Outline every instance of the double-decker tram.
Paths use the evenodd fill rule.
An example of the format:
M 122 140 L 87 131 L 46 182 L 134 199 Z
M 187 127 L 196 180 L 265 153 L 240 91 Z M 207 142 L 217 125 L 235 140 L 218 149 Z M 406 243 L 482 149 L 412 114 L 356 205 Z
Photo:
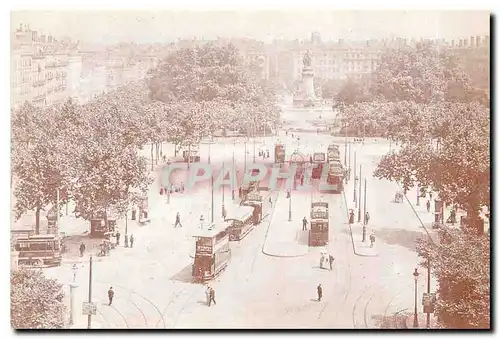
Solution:
M 193 276 L 195 281 L 199 282 L 203 282 L 211 280 L 218 276 L 227 266 L 231 258 L 231 252 L 229 244 L 229 236 L 226 223 L 219 224 L 211 224 L 209 228 L 205 230 L 199 230 L 199 232 L 193 236 L 196 241 L 196 249 L 193 267 Z
M 33 266 L 38 267 L 59 266 L 62 260 L 60 239 L 58 235 L 50 234 L 45 235 L 35 235 L 21 236 L 16 239 L 14 245 L 15 250 L 19 252 L 18 262 L 19 266 Z
M 326 154 L 323 152 L 318 152 L 314 153 L 312 158 L 313 162 L 312 171 L 312 178 L 315 179 L 320 179 L 324 167 L 326 163 Z
M 249 232 L 253 230 L 254 226 L 254 208 L 251 206 L 246 206 L 242 205 L 234 209 L 225 220 L 226 221 L 227 231 L 229 235 L 229 241 L 239 241 L 245 237 Z
M 333 161 L 340 161 L 340 155 L 339 146 L 334 144 L 330 144 L 328 147 L 327 152 L 327 159 L 328 163 L 331 163 Z
M 343 184 L 344 172 L 340 161 L 333 161 L 328 164 L 328 171 L 327 173 L 326 184 L 321 182 L 320 189 L 322 192 L 333 193 L 341 193 L 343 190 Z
M 309 246 L 324 246 L 328 244 L 329 232 L 329 219 L 328 202 L 318 201 L 311 203 L 310 225 L 309 238 Z

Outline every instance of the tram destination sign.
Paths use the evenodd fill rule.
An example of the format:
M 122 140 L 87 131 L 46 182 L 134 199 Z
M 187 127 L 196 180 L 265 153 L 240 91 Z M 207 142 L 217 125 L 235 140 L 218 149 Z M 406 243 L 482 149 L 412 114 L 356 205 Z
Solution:
M 196 252 L 199 253 L 212 253 L 212 246 L 202 245 L 198 245 L 196 248 Z

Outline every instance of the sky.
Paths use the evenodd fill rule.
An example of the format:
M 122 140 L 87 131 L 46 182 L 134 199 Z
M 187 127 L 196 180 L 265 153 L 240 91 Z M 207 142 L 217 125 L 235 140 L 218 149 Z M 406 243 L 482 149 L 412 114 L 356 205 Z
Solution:
M 17 28 L 21 23 L 30 25 L 31 29 L 56 36 L 69 36 L 77 40 L 105 44 L 128 41 L 139 43 L 168 42 L 181 38 L 195 37 L 209 39 L 220 37 L 245 37 L 270 42 L 273 38 L 296 39 L 308 39 L 313 31 L 319 32 L 323 40 L 351 39 L 356 40 L 389 38 L 393 37 L 420 38 L 443 38 L 447 39 L 466 38 L 478 35 L 482 36 L 490 34 L 490 14 L 486 11 L 347 11 L 323 9 L 325 10 L 267 11 L 128 11 L 22 11 L 11 12 L 11 29 Z

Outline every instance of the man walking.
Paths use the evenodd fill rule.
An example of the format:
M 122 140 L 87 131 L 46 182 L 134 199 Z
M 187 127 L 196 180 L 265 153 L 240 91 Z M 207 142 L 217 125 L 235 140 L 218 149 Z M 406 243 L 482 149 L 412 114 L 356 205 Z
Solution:
M 368 224 L 370 217 L 369 213 L 368 212 L 367 210 L 365 213 L 365 224 Z
M 181 213 L 177 212 L 176 217 L 174 228 L 176 228 L 178 224 L 181 228 L 182 226 L 182 225 L 180 221 L 180 214 Z
M 354 224 L 354 212 L 351 208 L 349 215 L 349 224 Z
M 302 221 L 303 227 L 303 229 L 301 230 L 305 231 L 307 230 L 307 226 L 308 222 L 305 216 Z
M 212 306 L 211 305 L 212 300 L 215 306 L 216 305 L 215 296 L 215 290 L 212 288 L 210 288 L 209 297 L 209 302 L 208 306 Z
M 329 255 L 329 260 L 330 270 L 334 269 L 333 268 L 333 262 L 334 258 L 330 253 Z
M 321 301 L 322 295 L 322 287 L 320 283 L 317 287 L 318 302 L 319 301 Z
M 429 200 L 427 200 L 426 205 L 427 212 L 430 212 L 430 207 L 431 205 Z
M 134 239 L 133 234 L 131 234 L 130 239 L 130 248 L 133 248 Z
M 370 248 L 373 248 L 373 245 L 375 241 L 375 236 L 373 231 L 372 231 L 369 237 L 370 239 Z
M 116 236 L 116 243 L 117 247 L 119 245 L 120 237 L 121 235 L 119 231 L 117 231 Z
M 110 287 L 110 289 L 108 291 L 108 296 L 109 302 L 108 306 L 111 306 L 114 296 L 114 292 L 112 287 Z
M 270 195 L 268 200 L 270 204 L 271 209 L 272 207 L 272 203 L 273 205 L 272 198 Z
M 80 257 L 82 257 L 86 248 L 85 244 L 82 241 L 79 248 L 80 253 Z

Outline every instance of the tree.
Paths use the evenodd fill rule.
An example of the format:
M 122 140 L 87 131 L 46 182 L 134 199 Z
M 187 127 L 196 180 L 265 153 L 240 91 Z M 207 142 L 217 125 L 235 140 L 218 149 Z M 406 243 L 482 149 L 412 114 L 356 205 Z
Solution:
M 72 193 L 76 204 L 77 216 L 89 220 L 96 211 L 106 211 L 118 205 L 129 205 L 138 198 L 134 192 L 143 191 L 152 180 L 148 178 L 145 160 L 137 154 L 136 144 L 128 142 L 126 136 L 121 133 L 122 127 L 121 122 L 123 118 L 115 105 L 105 100 L 97 100 L 82 107 L 86 118 L 86 128 L 76 141 L 75 150 L 79 156 L 78 161 L 73 169 Z
M 486 236 L 479 237 L 475 234 L 442 228 L 438 231 L 442 242 L 436 245 L 426 238 L 419 240 L 417 244 L 417 250 L 420 256 L 425 259 L 421 265 L 426 266 L 427 259 L 430 259 L 433 275 L 438 279 L 439 285 L 437 292 L 438 296 L 435 310 L 440 326 L 444 328 L 463 329 L 490 329 L 490 238 Z
M 461 93 L 460 99 L 466 99 L 466 93 L 471 90 L 470 81 L 466 74 L 460 66 L 457 58 L 443 51 L 430 46 L 419 45 L 416 50 L 390 50 L 383 54 L 373 76 L 373 82 L 370 90 L 373 95 L 382 97 L 390 101 L 412 101 L 418 103 L 429 103 L 441 98 L 447 100 L 458 99 L 456 93 Z
M 352 79 L 348 78 L 340 87 L 338 91 L 334 97 L 334 105 L 338 108 L 342 110 L 343 107 L 357 103 L 362 102 L 373 100 L 371 95 L 365 83 L 360 81 L 356 81 Z
M 24 105 L 21 109 L 13 111 L 12 126 L 12 163 L 13 173 L 16 179 L 16 186 L 13 191 L 16 198 L 14 207 L 15 217 L 19 218 L 27 211 L 35 210 L 35 231 L 38 235 L 40 231 L 40 213 L 47 205 L 56 203 L 57 197 L 57 190 L 59 190 L 61 201 L 65 202 L 69 197 L 69 180 L 67 171 L 71 167 L 72 157 L 68 156 L 67 139 L 63 135 L 70 129 L 68 124 L 62 124 L 63 118 L 67 118 L 62 114 L 73 114 L 68 112 L 77 108 L 70 102 L 60 108 L 37 109 L 29 105 Z
M 65 312 L 63 287 L 54 279 L 47 279 L 40 270 L 16 270 L 11 272 L 10 282 L 11 286 L 11 324 L 14 329 L 60 329 L 64 328 L 64 318 Z
M 276 102 L 277 98 L 274 86 L 269 82 L 256 76 L 256 70 L 245 63 L 233 45 L 217 46 L 213 44 L 205 44 L 192 48 L 186 48 L 173 52 L 149 74 L 148 85 L 152 99 L 165 103 L 173 124 L 172 129 L 178 134 L 172 137 L 178 145 L 182 142 L 190 144 L 198 141 L 203 135 L 212 134 L 217 130 L 233 127 L 237 111 L 238 118 L 244 118 L 256 110 L 266 113 L 269 102 Z

